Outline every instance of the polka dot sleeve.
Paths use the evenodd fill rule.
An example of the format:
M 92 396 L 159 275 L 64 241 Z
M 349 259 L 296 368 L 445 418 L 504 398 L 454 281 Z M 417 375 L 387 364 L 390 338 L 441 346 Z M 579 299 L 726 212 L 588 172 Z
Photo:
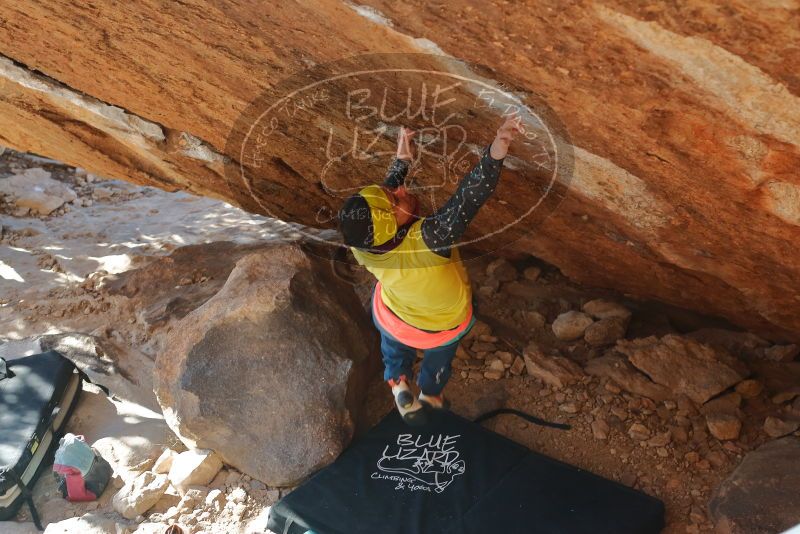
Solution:
M 404 185 L 405 178 L 409 169 L 409 162 L 405 160 L 395 158 L 390 165 L 383 183 L 383 185 L 394 189 L 400 186 Z
M 496 160 L 490 156 L 490 145 L 483 149 L 479 162 L 466 174 L 449 200 L 437 211 L 423 220 L 421 229 L 423 239 L 429 249 L 443 257 L 449 257 L 451 248 L 466 230 L 468 225 L 477 214 L 480 208 L 493 193 L 497 184 L 504 159 Z

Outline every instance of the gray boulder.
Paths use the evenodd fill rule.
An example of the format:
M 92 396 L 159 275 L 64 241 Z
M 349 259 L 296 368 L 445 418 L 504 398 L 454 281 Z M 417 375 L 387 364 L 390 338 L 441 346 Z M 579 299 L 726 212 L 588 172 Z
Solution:
M 789 437 L 770 442 L 749 453 L 729 477 L 720 484 L 709 503 L 709 510 L 719 533 L 742 534 L 775 533 L 784 531 L 800 523 L 800 475 L 800 439 Z
M 334 275 L 328 262 L 293 243 L 255 252 L 239 260 L 221 290 L 204 304 L 174 324 L 166 340 L 166 350 L 157 357 L 154 387 L 168 424 L 190 448 L 214 449 L 227 464 L 271 486 L 290 486 L 335 459 L 351 439 L 368 379 L 379 366 L 376 331 L 350 285 Z

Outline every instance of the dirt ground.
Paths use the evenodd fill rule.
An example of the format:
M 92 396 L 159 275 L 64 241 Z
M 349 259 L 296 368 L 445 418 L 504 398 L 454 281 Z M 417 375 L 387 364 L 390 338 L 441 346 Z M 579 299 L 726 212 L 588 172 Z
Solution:
M 478 316 L 489 328 L 463 344 L 470 357 L 457 359 L 447 392 L 455 412 L 471 418 L 498 406 L 516 408 L 550 421 L 567 422 L 573 427 L 567 431 L 537 426 L 506 414 L 484 424 L 490 428 L 534 450 L 653 495 L 666 502 L 667 533 L 706 532 L 714 530 L 705 508 L 714 489 L 738 465 L 744 454 L 770 439 L 762 429 L 765 417 L 777 413 L 780 408 L 769 400 L 769 388 L 759 395 L 742 400 L 738 408 L 743 430 L 737 440 L 721 441 L 709 435 L 702 408 L 681 397 L 659 402 L 626 392 L 607 378 L 588 376 L 557 390 L 522 372 L 517 376 L 507 369 L 494 379 L 484 373 L 492 354 L 510 353 L 511 358 L 522 357 L 528 344 L 535 341 L 544 352 L 560 354 L 582 365 L 605 351 L 583 341 L 559 341 L 548 326 L 560 314 L 600 297 L 623 304 L 634 314 L 627 331 L 627 338 L 690 332 L 705 328 L 735 329 L 724 321 L 650 302 L 639 302 L 607 290 L 587 288 L 571 283 L 555 268 L 530 258 L 514 263 L 515 272 L 526 274 L 512 283 L 497 284 L 486 272 L 492 257 L 478 257 L 466 262 L 478 299 Z M 43 333 L 88 332 L 112 345 L 120 368 L 140 368 L 132 380 L 145 399 L 139 403 L 152 411 L 154 406 L 147 370 L 159 348 L 158 306 L 143 310 L 109 289 L 114 276 L 166 256 L 180 246 L 221 241 L 252 243 L 296 238 L 295 226 L 246 213 L 222 202 L 101 179 L 63 165 L 6 151 L 0 158 L 0 179 L 27 167 L 42 167 L 75 191 L 79 197 L 48 216 L 21 215 L 13 205 L 0 203 L 0 342 L 11 344 Z M 267 488 L 235 472 L 226 471 L 217 484 L 230 495 L 242 487 L 248 494 L 240 514 L 206 518 L 195 525 L 192 532 L 256 531 L 269 505 L 290 489 Z M 53 521 L 93 510 L 108 510 L 108 495 L 93 505 L 55 505 L 53 484 L 43 481 L 36 489 L 41 503 L 50 502 L 47 518 Z M 376 380 L 369 392 L 364 429 L 393 409 L 387 386 Z M 103 431 L 108 421 L 86 426 L 86 419 L 100 400 L 90 394 L 75 419 L 75 429 L 90 435 Z M 628 434 L 635 422 L 647 427 L 651 439 L 639 441 Z M 369 290 L 368 275 L 358 271 L 360 294 Z M 188 272 L 184 285 L 203 283 Z M 608 424 L 604 432 L 595 431 L 598 419 Z M 476 341 L 484 344 L 482 352 L 471 348 Z M 121 413 L 118 405 L 109 418 Z
M 662 447 L 648 446 L 646 441 L 636 441 L 626 431 L 635 422 L 643 423 L 654 435 L 674 430 L 680 418 L 677 402 L 656 403 L 647 398 L 623 392 L 611 381 L 587 376 L 583 381 L 560 390 L 549 387 L 531 376 L 506 376 L 496 381 L 456 371 L 446 389 L 453 411 L 470 419 L 500 406 L 518 409 L 549 421 L 567 423 L 573 427 L 566 431 L 531 424 L 513 415 L 501 415 L 483 424 L 489 428 L 538 452 L 632 487 L 663 500 L 666 507 L 666 533 L 707 532 L 714 530 L 705 508 L 712 491 L 740 462 L 744 454 L 768 439 L 761 430 L 765 415 L 775 410 L 775 406 L 761 398 L 747 402 L 741 440 L 722 443 L 707 434 L 704 417 L 689 403 L 683 406 L 689 413 L 684 440 L 672 438 Z M 572 285 L 555 270 L 545 271 L 544 281 L 555 295 L 574 295 L 585 300 L 610 293 L 592 291 Z M 370 391 L 371 421 L 376 421 L 392 408 L 392 400 L 384 384 L 378 384 Z M 498 335 L 497 347 L 522 357 L 526 336 L 506 337 Z M 607 439 L 599 440 L 593 434 L 590 423 L 600 416 L 610 427 Z M 541 346 L 569 350 L 571 346 L 546 335 L 536 336 Z M 496 319 L 491 308 L 483 305 L 484 321 Z M 472 280 L 479 279 L 481 264 L 471 265 Z M 574 354 L 587 350 L 582 340 L 574 345 Z M 496 295 L 499 306 L 511 304 L 501 296 Z M 688 314 L 694 322 L 702 318 Z

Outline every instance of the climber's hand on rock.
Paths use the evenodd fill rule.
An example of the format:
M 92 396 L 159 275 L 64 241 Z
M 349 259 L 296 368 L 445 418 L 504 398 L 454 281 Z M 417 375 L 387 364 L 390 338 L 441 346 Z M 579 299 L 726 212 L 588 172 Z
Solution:
M 491 158 L 499 160 L 506 156 L 509 146 L 516 134 L 522 131 L 521 118 L 516 114 L 506 118 L 504 122 L 497 131 L 496 137 L 492 143 L 490 151 Z
M 417 133 L 413 130 L 405 127 L 401 127 L 398 137 L 398 142 L 396 158 L 411 161 L 413 158 L 413 146 L 412 139 Z

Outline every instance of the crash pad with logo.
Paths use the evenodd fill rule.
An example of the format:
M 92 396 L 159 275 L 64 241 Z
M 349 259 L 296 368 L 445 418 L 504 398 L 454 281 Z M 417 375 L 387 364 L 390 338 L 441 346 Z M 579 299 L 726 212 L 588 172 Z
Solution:
M 273 506 L 270 512 L 268 528 L 278 534 L 381 534 L 538 533 L 646 534 L 659 532 L 663 526 L 663 504 L 659 500 L 623 485 L 534 452 L 480 425 L 448 412 L 439 413 L 425 427 L 408 427 L 394 410 L 377 425 L 347 448 L 336 461 L 320 471 Z

